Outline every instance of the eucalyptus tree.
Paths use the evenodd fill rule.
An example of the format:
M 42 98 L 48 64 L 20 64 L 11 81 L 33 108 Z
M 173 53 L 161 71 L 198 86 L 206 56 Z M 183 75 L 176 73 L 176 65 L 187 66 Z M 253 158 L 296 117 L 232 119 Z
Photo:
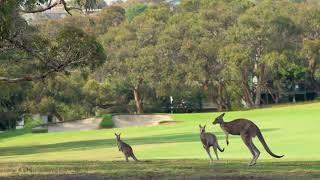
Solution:
M 65 27 L 53 36 L 46 36 L 40 35 L 36 29 L 28 24 L 20 15 L 20 12 L 27 13 L 33 13 L 42 12 L 52 8 L 61 3 L 68 13 L 74 8 L 68 6 L 64 0 L 56 1 L 47 0 L 41 1 L 9 1 L 5 0 L 0 2 L 0 13 L 1 17 L 0 26 L 0 50 L 1 64 L 9 73 L 1 73 L 0 81 L 15 83 L 15 82 L 39 80 L 60 72 L 68 71 L 75 68 L 88 65 L 92 67 L 97 66 L 105 61 L 105 57 L 103 49 L 93 36 L 88 35 L 79 29 L 72 27 Z
M 272 66 L 280 63 L 288 50 L 295 47 L 296 37 L 299 32 L 294 22 L 290 17 L 296 10 L 292 4 L 286 1 L 281 1 L 267 0 L 259 3 L 255 6 L 247 10 L 245 13 L 240 16 L 236 25 L 228 30 L 228 39 L 230 43 L 225 48 L 224 53 L 226 62 L 231 65 L 228 67 L 234 67 L 229 71 L 234 73 L 234 79 L 238 81 L 242 89 L 243 99 L 249 107 L 255 106 L 259 106 L 261 102 L 261 94 L 266 86 L 268 72 L 273 71 Z
M 300 26 L 302 30 L 303 35 L 302 36 L 302 42 L 303 46 L 302 51 L 303 54 L 306 58 L 308 64 L 309 74 L 308 78 L 310 81 L 309 86 L 314 89 L 318 91 L 320 90 L 320 86 L 319 82 L 320 76 L 319 77 L 320 71 L 320 28 L 319 30 L 320 22 L 320 6 L 312 4 L 299 4 L 299 10 L 297 16 L 297 22 Z
M 142 89 L 150 83 L 152 74 L 153 68 L 157 66 L 153 53 L 154 51 L 154 47 L 157 43 L 159 34 L 165 27 L 166 22 L 171 12 L 169 6 L 165 4 L 149 8 L 144 12 L 137 16 L 131 21 L 127 21 L 120 25 L 109 29 L 108 33 L 101 37 L 105 49 L 108 55 L 108 61 L 104 67 L 105 75 L 106 79 L 112 79 L 119 82 L 120 81 L 129 86 L 133 95 L 137 113 L 143 113 L 143 104 Z
M 226 30 L 230 27 L 234 25 L 239 15 L 253 4 L 248 1 L 209 1 L 211 0 L 197 1 L 188 0 L 180 2 L 174 14 L 168 21 L 168 25 L 161 35 L 158 46 L 158 58 L 164 62 L 163 73 L 157 77 L 164 76 L 161 81 L 165 83 L 172 83 L 166 86 L 166 91 L 170 85 L 174 89 L 178 87 L 186 90 L 191 87 L 196 87 L 201 89 L 207 94 L 211 94 L 210 97 L 217 103 L 220 110 L 225 109 L 230 109 L 230 96 L 228 93 L 226 82 L 226 76 L 221 74 L 224 65 L 219 59 L 219 51 L 224 47 L 225 43 Z M 165 78 L 166 74 L 171 75 Z

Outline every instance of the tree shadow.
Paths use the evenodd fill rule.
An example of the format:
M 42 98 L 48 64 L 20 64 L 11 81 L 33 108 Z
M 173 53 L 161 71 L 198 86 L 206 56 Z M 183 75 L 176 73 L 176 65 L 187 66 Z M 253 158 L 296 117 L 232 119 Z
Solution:
M 0 134 L 0 141 L 5 139 L 14 137 L 24 135 L 30 133 L 31 133 L 31 129 L 25 128 L 21 129 L 18 129 L 11 131 L 4 132 Z
M 116 147 L 116 143 L 115 139 L 100 139 L 96 140 L 76 141 L 51 144 L 38 145 L 22 146 L 16 146 L 4 147 L 0 148 L 0 156 L 26 155 L 41 153 L 56 152 L 67 150 L 89 150 L 95 148 L 95 149 L 99 148 L 103 148 Z M 123 141 L 131 145 L 153 144 L 170 143 L 193 142 L 200 142 L 199 133 L 178 133 L 174 134 L 170 134 L 158 135 L 143 137 L 131 138 L 127 138 L 123 137 Z M 224 139 L 224 133 L 220 132 L 215 133 L 218 139 Z M 273 128 L 268 129 L 263 129 L 262 132 L 270 131 L 274 131 L 279 129 Z M 228 139 L 239 138 L 236 136 L 232 136 Z

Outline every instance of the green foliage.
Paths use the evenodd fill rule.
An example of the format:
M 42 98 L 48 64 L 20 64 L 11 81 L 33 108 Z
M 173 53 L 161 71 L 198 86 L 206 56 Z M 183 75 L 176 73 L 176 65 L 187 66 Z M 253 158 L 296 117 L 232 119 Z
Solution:
M 129 21 L 131 21 L 138 15 L 145 11 L 147 7 L 145 4 L 135 4 L 131 6 L 127 9 L 126 16 Z
M 24 122 L 25 120 L 24 128 L 29 129 L 30 129 L 41 126 L 42 124 L 43 126 L 43 120 L 39 118 L 36 118 L 34 119 L 28 116 L 26 116 Z
M 20 120 L 19 112 L 10 111 L 8 112 L 1 112 L 0 110 L 0 130 L 8 130 L 15 129 L 16 123 L 19 119 Z
M 214 102 L 220 111 L 260 105 L 265 101 L 260 98 L 268 94 L 277 103 L 286 98 L 286 93 L 290 93 L 297 84 L 305 90 L 315 92 L 320 90 L 319 32 L 320 10 L 313 2 L 300 3 L 283 0 L 261 0 L 257 1 L 245 0 L 184 0 L 174 8 L 164 2 L 149 0 L 140 1 L 134 0 L 118 4 L 124 7 L 110 6 L 90 16 L 78 16 L 38 23 L 34 26 L 29 26 L 14 9 L 18 8 L 33 9 L 48 1 L 2 1 L 1 41 L 0 64 L 0 77 L 18 77 L 30 78 L 28 74 L 39 76 L 54 71 L 51 75 L 45 76 L 51 80 L 34 83 L 15 85 L 0 84 L 3 90 L 0 94 L 0 111 L 12 111 L 18 114 L 26 110 L 32 113 L 47 113 L 60 119 L 70 119 L 93 115 L 98 109 L 108 112 L 147 112 L 162 111 L 168 107 L 168 97 L 174 95 L 178 107 L 185 101 L 193 109 L 199 109 L 201 100 L 209 100 Z M 20 47 L 11 49 L 10 39 L 32 49 L 36 56 Z M 87 1 L 77 0 L 77 4 L 85 5 Z
M 101 129 L 102 128 L 109 128 L 113 127 L 112 115 L 110 114 L 105 114 L 101 116 L 102 118 L 102 119 L 99 125 Z

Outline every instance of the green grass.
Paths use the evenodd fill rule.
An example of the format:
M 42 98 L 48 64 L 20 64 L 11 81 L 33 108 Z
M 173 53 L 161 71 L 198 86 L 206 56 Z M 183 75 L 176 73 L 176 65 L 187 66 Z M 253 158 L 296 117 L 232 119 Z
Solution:
M 241 117 L 254 121 L 261 129 L 267 143 L 274 153 L 280 155 L 286 155 L 281 159 L 275 159 L 268 155 L 257 139 L 253 140 L 261 152 L 257 166 L 248 168 L 247 164 L 251 158 L 250 152 L 242 142 L 240 136 L 229 136 L 230 145 L 226 147 L 224 135 L 219 126 L 212 126 L 213 118 L 219 115 L 219 113 L 173 114 L 173 120 L 181 122 L 174 125 L 166 125 L 147 127 L 134 127 L 118 129 L 107 129 L 92 131 L 37 134 L 32 134 L 28 131 L 19 131 L 0 134 L 0 176 L 26 175 L 39 176 L 53 176 L 61 174 L 78 174 L 87 175 L 96 174 L 109 177 L 119 176 L 124 177 L 133 173 L 136 178 L 149 175 L 166 178 L 174 176 L 195 178 L 203 173 L 203 177 L 224 176 L 271 176 L 285 175 L 292 178 L 302 175 L 307 175 L 314 178 L 320 178 L 320 142 L 320 103 L 301 104 L 271 107 L 267 108 L 226 113 L 225 117 L 226 121 Z M 219 154 L 221 161 L 209 166 L 209 160 L 199 141 L 199 131 L 198 124 L 207 124 L 207 131 L 215 133 L 219 140 L 220 146 L 225 147 L 225 152 Z M 117 149 L 114 137 L 114 132 L 121 132 L 123 140 L 132 145 L 138 159 L 152 161 L 148 163 L 125 163 L 112 161 L 123 161 L 124 157 Z

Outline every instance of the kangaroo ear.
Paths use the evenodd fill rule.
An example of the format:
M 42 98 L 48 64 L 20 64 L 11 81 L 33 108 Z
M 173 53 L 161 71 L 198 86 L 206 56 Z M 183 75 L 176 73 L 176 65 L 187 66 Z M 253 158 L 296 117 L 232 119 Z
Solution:
M 201 128 L 201 125 L 199 123 L 199 128 Z
M 205 128 L 207 126 L 205 125 L 202 127 Z
M 119 137 L 121 134 L 122 133 L 119 133 Z
M 116 135 L 118 134 L 114 133 L 115 136 L 118 136 Z

